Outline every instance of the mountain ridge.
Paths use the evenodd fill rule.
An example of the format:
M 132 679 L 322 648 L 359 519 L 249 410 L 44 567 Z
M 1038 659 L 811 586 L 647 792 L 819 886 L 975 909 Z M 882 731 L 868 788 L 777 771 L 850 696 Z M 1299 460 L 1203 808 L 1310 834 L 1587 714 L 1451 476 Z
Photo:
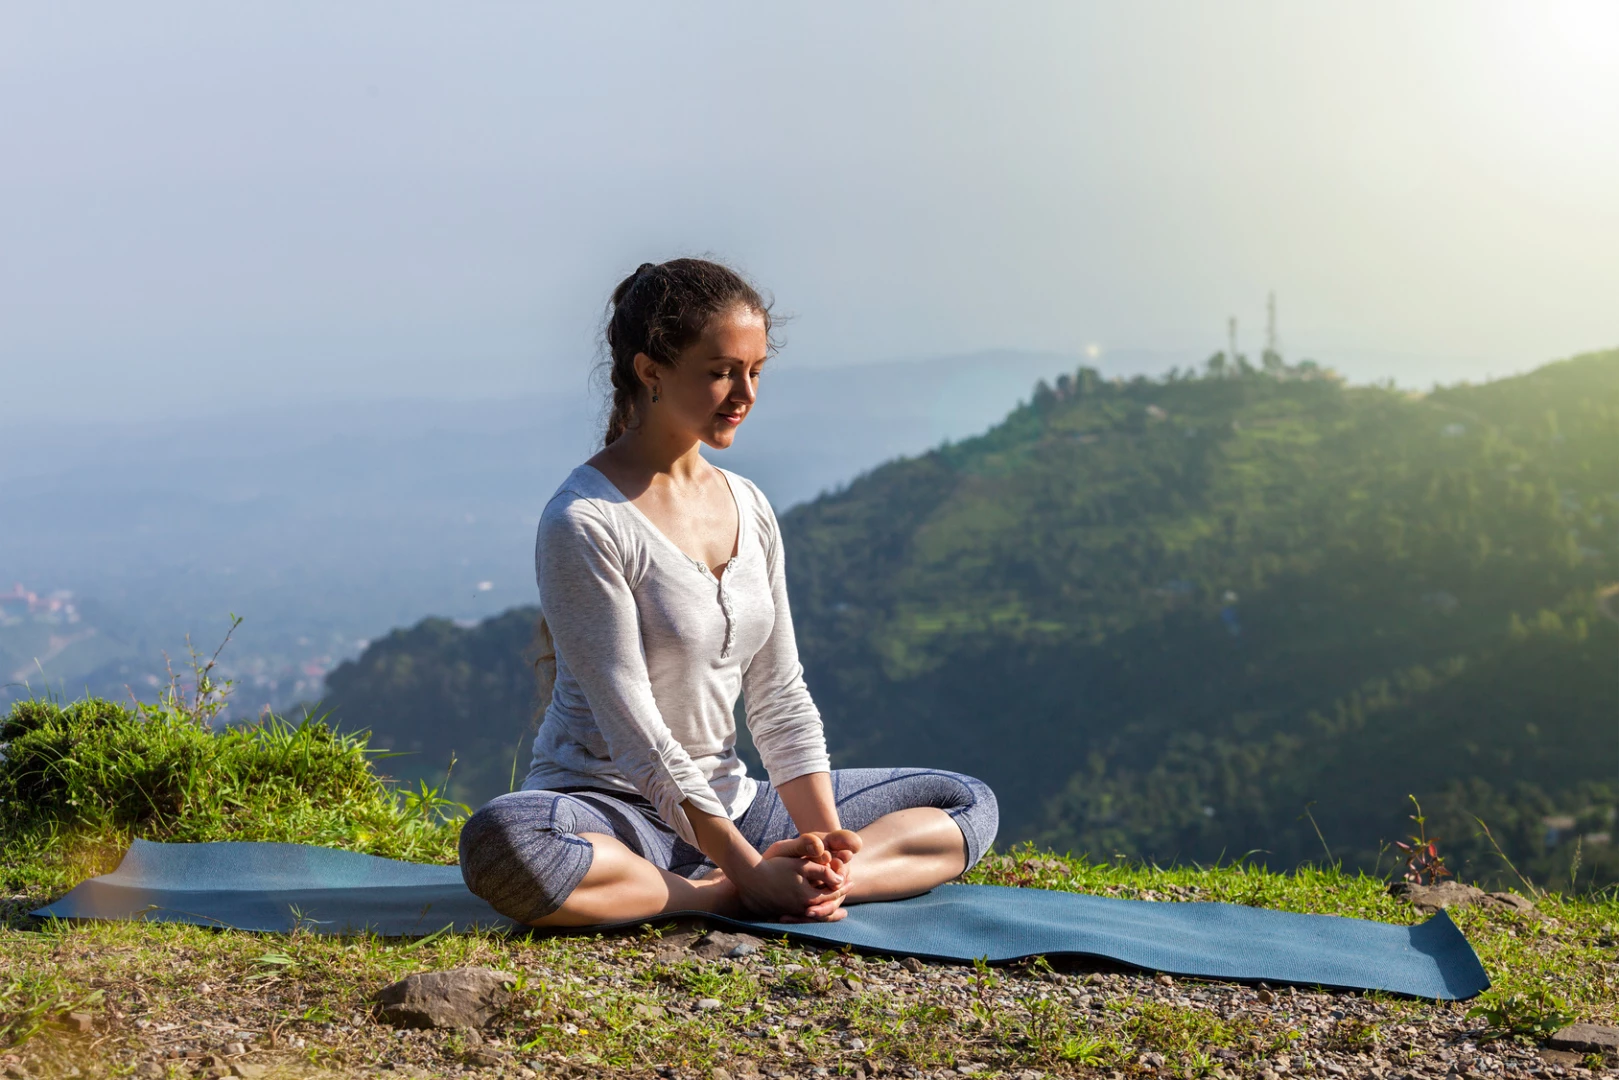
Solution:
M 1094 853 L 1198 860 L 1261 845 L 1283 863 L 1319 852 L 1318 826 L 1357 864 L 1371 864 L 1405 824 L 1404 789 L 1435 804 L 1463 859 L 1488 862 L 1466 817 L 1472 804 L 1524 821 L 1554 812 L 1609 813 L 1618 754 L 1601 727 L 1619 708 L 1601 672 L 1616 639 L 1594 596 L 1619 573 L 1619 351 L 1577 357 L 1508 379 L 1423 393 L 1344 385 L 1319 368 L 1220 360 L 1204 372 L 1109 380 L 1086 368 L 1038 383 L 1033 394 L 986 433 L 885 463 L 781 515 L 790 592 L 808 682 L 822 711 L 837 766 L 927 764 L 975 772 L 1001 792 L 1005 839 L 1033 838 Z M 333 680 L 329 703 L 347 710 L 382 687 L 356 673 Z M 1384 777 L 1371 809 L 1333 762 L 1350 762 Z M 1511 829 L 1518 854 L 1532 861 L 1572 857 L 1536 843 L 1528 824 Z M 1478 751 L 1445 755 L 1472 735 L 1511 748 L 1504 766 Z M 505 652 L 520 652 L 529 613 L 511 616 Z M 492 709 L 515 726 L 521 709 L 515 688 Z M 1586 851 L 1587 872 L 1613 873 L 1607 853 Z M 1534 722 L 1561 741 L 1511 735 Z M 1491 683 L 1490 671 L 1521 672 L 1514 684 Z M 1400 742 L 1403 728 L 1424 731 L 1421 747 Z M 1536 670 L 1562 672 L 1549 696 Z

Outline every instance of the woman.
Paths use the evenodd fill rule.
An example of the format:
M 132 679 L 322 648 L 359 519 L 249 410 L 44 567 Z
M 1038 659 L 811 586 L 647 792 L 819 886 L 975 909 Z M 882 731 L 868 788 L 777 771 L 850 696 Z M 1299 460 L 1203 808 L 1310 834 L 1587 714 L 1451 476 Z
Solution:
M 773 349 L 769 306 L 737 273 L 707 260 L 644 264 L 614 290 L 607 330 L 614 398 L 603 449 L 569 475 L 545 506 L 537 533 L 536 566 L 543 613 L 539 638 L 553 643 L 554 674 L 528 774 L 521 790 L 495 798 L 467 820 L 460 838 L 460 863 L 468 887 L 510 918 L 533 926 L 571 926 L 640 919 L 682 909 L 794 921 L 841 919 L 847 904 L 917 895 L 966 871 L 993 841 L 998 821 L 995 796 L 977 779 L 937 769 L 830 769 L 820 716 L 804 684 L 788 604 L 781 537 L 772 507 L 753 482 L 706 461 L 698 447 L 727 448 L 757 399 L 759 375 Z M 735 750 L 734 706 L 740 690 L 749 728 L 771 782 L 750 778 Z

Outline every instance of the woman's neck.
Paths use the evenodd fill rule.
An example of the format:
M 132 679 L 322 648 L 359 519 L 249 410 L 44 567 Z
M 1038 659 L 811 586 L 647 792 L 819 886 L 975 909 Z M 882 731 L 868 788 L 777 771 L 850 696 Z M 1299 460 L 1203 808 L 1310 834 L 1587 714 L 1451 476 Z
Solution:
M 700 441 L 667 433 L 662 434 L 638 430 L 626 432 L 602 451 L 601 455 L 622 469 L 633 472 L 648 479 L 661 474 L 677 487 L 699 482 L 712 466 L 700 455 Z

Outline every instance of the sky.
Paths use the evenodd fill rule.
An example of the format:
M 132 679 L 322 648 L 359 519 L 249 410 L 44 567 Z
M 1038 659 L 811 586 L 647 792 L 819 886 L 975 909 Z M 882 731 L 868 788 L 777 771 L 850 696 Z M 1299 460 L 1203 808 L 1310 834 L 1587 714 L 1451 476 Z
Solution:
M 54 1 L 0 6 L 0 395 L 9 410 L 62 423 L 173 419 L 379 397 L 471 400 L 586 389 L 607 293 L 641 261 L 706 253 L 744 269 L 789 317 L 780 364 L 828 366 L 1006 348 L 1117 355 L 1205 356 L 1221 347 L 1233 315 L 1243 351 L 1259 352 L 1267 293 L 1275 291 L 1283 352 L 1409 386 L 1498 376 L 1619 341 L 1619 6 L 1606 0 L 1527 4 L 1081 3 L 559 4 L 402 2 L 88 5 Z

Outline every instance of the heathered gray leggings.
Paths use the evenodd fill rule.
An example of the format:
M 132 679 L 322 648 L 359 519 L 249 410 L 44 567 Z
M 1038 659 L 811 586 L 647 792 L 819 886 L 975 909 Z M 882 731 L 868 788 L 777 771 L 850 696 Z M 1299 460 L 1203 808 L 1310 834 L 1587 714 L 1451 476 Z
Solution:
M 458 858 L 467 887 L 502 914 L 520 923 L 529 923 L 555 911 L 586 875 L 595 852 L 590 842 L 577 835 L 583 831 L 610 834 L 655 865 L 687 878 L 698 878 L 716 864 L 668 828 L 648 801 L 638 795 L 592 789 L 513 791 L 484 804 L 462 827 Z M 993 841 L 998 827 L 998 807 L 992 791 L 978 779 L 950 771 L 914 768 L 832 769 L 831 778 L 840 824 L 856 831 L 897 810 L 932 806 L 946 811 L 960 828 L 965 839 L 968 868 L 976 864 Z M 753 802 L 735 824 L 757 851 L 799 834 L 774 787 L 762 781 Z

